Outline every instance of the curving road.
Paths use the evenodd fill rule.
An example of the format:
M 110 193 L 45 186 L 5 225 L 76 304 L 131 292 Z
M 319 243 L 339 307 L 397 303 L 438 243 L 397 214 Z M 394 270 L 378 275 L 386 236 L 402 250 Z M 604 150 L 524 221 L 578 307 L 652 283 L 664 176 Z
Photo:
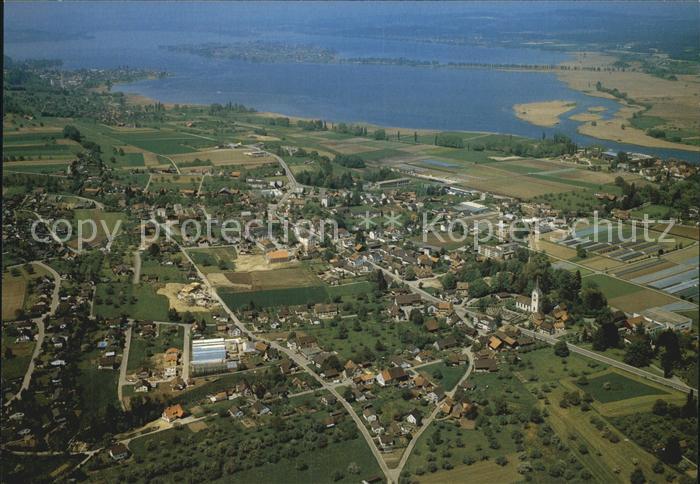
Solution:
M 348 412 L 355 422 L 373 454 L 384 474 L 389 479 L 390 471 L 381 454 L 377 448 L 369 432 L 361 420 L 347 400 L 336 390 L 334 386 L 328 383 L 312 370 L 309 367 L 309 362 L 300 355 L 283 346 L 279 345 L 276 341 L 267 339 L 256 335 L 246 328 L 244 324 L 239 320 L 237 316 L 225 303 L 211 284 L 207 277 L 202 273 L 184 248 L 173 238 L 173 241 L 195 269 L 199 277 L 207 287 L 213 297 L 223 308 L 234 323 L 241 331 L 244 334 L 252 340 L 259 340 L 264 341 L 278 351 L 285 354 L 301 368 L 309 374 L 326 390 L 333 394 Z M 168 231 L 167 225 L 161 224 L 162 228 Z M 183 380 L 185 370 L 183 368 Z M 183 365 L 185 365 L 184 357 L 183 359 Z
M 118 399 L 122 410 L 126 410 L 126 408 L 123 399 L 123 386 L 127 384 L 126 378 L 129 354 L 131 339 L 132 331 L 132 327 L 130 324 L 125 333 L 125 344 L 124 349 L 122 354 L 122 358 L 120 366 L 120 371 L 118 383 Z
M 40 266 L 52 275 L 54 279 L 54 287 L 49 312 L 38 318 L 31 319 L 37 326 L 38 330 L 36 343 L 34 349 L 31 359 L 21 385 L 17 393 L 4 404 L 7 406 L 16 399 L 21 399 L 21 393 L 25 390 L 29 388 L 33 372 L 35 368 L 35 362 L 41 351 L 45 336 L 45 319 L 55 314 L 59 304 L 60 283 L 61 279 L 59 273 L 52 268 L 41 261 L 35 261 L 31 263 Z

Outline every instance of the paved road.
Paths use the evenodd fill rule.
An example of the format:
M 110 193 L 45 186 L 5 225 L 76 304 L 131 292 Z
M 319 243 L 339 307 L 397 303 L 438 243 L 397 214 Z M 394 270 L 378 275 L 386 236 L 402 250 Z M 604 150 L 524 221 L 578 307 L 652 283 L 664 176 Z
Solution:
M 158 155 L 169 160 L 175 169 L 177 174 L 181 174 L 180 170 L 176 163 L 175 163 L 173 159 L 168 156 L 162 154 L 156 153 Z
M 697 395 L 697 389 L 667 378 L 662 377 L 641 369 L 624 363 L 590 350 L 585 349 L 570 343 L 566 343 L 571 351 L 620 369 L 630 372 L 648 380 L 653 381 L 685 393 L 692 391 Z M 537 332 L 521 327 L 521 331 L 525 334 L 543 341 L 549 344 L 554 345 L 558 340 L 552 336 Z
M 148 191 L 151 181 L 153 177 L 153 174 L 149 174 L 149 177 L 146 186 L 144 187 L 143 194 L 148 193 Z
M 593 351 L 582 348 L 569 343 L 569 348 L 574 352 L 629 372 L 685 393 L 692 391 L 697 394 L 697 389 L 678 382 L 673 379 L 664 378 L 649 372 L 618 361 L 600 354 Z M 434 302 L 440 300 L 425 291 L 417 287 L 416 281 L 407 281 L 374 263 L 369 263 L 376 268 L 380 269 L 395 280 L 401 283 L 405 283 L 416 293 L 428 300 Z M 541 340 L 553 345 L 558 341 L 555 337 L 532 331 L 525 328 L 521 328 L 523 333 Z M 467 313 L 465 309 L 461 308 L 455 308 L 459 315 L 464 318 Z
M 73 197 L 82 200 L 94 203 L 96 209 L 102 210 L 105 208 L 103 203 L 93 199 L 81 196 L 74 195 L 70 195 Z
M 132 332 L 132 326 L 130 325 L 127 329 L 125 333 L 125 344 L 121 361 L 119 378 L 118 385 L 118 399 L 120 403 L 122 410 L 126 410 L 126 408 L 123 399 L 123 386 L 127 384 L 126 378 L 129 354 Z
M 141 260 L 140 251 L 136 250 L 133 254 L 134 254 L 134 271 L 132 283 L 137 285 L 140 281 L 140 278 L 142 261 Z
M 54 314 L 58 307 L 60 300 L 59 296 L 61 279 L 59 274 L 52 268 L 41 261 L 36 261 L 31 263 L 40 266 L 51 274 L 54 279 L 54 287 L 49 312 L 42 316 L 31 320 L 37 325 L 38 331 L 34 351 L 21 385 L 17 393 L 4 404 L 7 406 L 15 399 L 21 399 L 21 393 L 29 387 L 35 366 L 35 362 L 41 352 L 43 343 L 45 338 L 45 320 Z
M 419 287 L 419 281 L 409 281 L 402 278 L 398 275 L 383 267 L 373 262 L 369 261 L 367 263 L 375 268 L 380 270 L 386 275 L 398 282 L 402 284 L 406 284 L 412 291 L 418 294 L 425 299 L 431 302 L 436 303 L 444 300 L 442 300 L 432 295 Z
M 404 451 L 400 460 L 396 468 L 389 470 L 389 476 L 390 480 L 397 484 L 399 481 L 400 475 L 417 442 L 422 434 L 430 425 L 438 415 L 440 402 L 439 402 L 429 416 L 422 423 L 422 425 L 416 434 L 411 439 L 408 445 Z M 470 349 L 465 349 L 464 351 L 468 358 L 469 362 L 467 370 L 452 390 L 446 392 L 446 398 L 452 398 L 461 384 L 467 379 L 472 372 L 474 366 L 473 355 Z
M 209 174 L 208 173 L 204 173 L 201 178 L 200 183 L 198 187 L 196 195 L 197 197 L 201 197 L 201 193 L 204 181 L 207 176 L 209 176 Z

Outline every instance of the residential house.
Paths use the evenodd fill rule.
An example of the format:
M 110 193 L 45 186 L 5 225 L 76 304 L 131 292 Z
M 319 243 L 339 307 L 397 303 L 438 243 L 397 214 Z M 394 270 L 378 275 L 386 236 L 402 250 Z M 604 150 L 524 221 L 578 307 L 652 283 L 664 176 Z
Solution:
M 408 380 L 409 376 L 401 367 L 393 367 L 380 372 L 376 377 L 377 383 L 381 386 L 385 386 L 399 383 Z
M 481 372 L 493 372 L 497 371 L 497 360 L 490 358 L 480 358 L 474 361 L 474 371 Z
M 412 411 L 407 414 L 406 418 L 405 418 L 407 422 L 411 423 L 412 425 L 419 426 L 422 424 L 422 416 L 421 412 L 416 409 L 413 409 Z
M 243 412 L 238 406 L 234 405 L 229 408 L 228 413 L 232 418 L 239 418 L 243 417 L 244 413 Z
M 162 415 L 162 419 L 168 422 L 172 422 L 183 417 L 186 413 L 180 404 L 176 404 L 165 408 Z
M 129 450 L 125 445 L 121 443 L 117 443 L 109 448 L 108 452 L 111 458 L 116 461 L 120 461 L 128 458 L 129 454 Z

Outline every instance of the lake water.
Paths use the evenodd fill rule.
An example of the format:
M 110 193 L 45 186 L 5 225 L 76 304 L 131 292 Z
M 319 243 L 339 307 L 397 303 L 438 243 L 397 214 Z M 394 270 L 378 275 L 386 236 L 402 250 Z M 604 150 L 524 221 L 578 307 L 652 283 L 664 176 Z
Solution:
M 498 132 L 536 137 L 561 131 L 582 144 L 600 144 L 608 148 L 680 157 L 697 161 L 699 155 L 677 150 L 659 150 L 602 141 L 577 134 L 577 123 L 565 118 L 557 128 L 544 129 L 520 120 L 513 113 L 513 104 L 558 99 L 575 100 L 579 106 L 567 116 L 594 106 L 605 106 L 609 117 L 619 106 L 613 101 L 587 96 L 564 85 L 553 73 L 513 72 L 479 69 L 468 70 L 384 65 L 251 63 L 233 60 L 210 59 L 162 50 L 159 45 L 256 40 L 267 40 L 316 45 L 333 50 L 343 57 L 398 57 L 445 62 L 552 64 L 567 59 L 566 52 L 510 45 L 510 37 L 528 35 L 517 28 L 564 29 L 558 23 L 542 24 L 542 6 L 533 4 L 518 15 L 518 4 L 499 12 L 494 4 L 415 4 L 411 3 L 343 4 L 266 3 L 254 5 L 243 3 L 137 5 L 110 2 L 105 4 L 43 4 L 39 6 L 5 3 L 5 54 L 19 58 L 61 58 L 67 68 L 129 66 L 168 70 L 170 77 L 118 86 L 121 91 L 139 93 L 169 103 L 191 103 L 238 102 L 261 110 L 334 121 L 365 122 L 388 126 Z M 473 40 L 498 33 L 486 46 L 435 43 L 441 36 L 461 33 Z M 24 28 L 57 34 L 51 41 L 12 41 Z M 80 32 L 92 36 L 88 39 L 62 40 L 59 35 Z M 574 21 L 573 14 L 558 14 L 559 22 Z

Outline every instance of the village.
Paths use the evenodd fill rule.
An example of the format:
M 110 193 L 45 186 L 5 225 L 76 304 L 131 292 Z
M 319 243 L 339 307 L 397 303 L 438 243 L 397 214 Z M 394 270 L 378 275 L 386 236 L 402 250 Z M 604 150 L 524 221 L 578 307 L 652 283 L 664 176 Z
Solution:
M 96 151 L 83 152 L 61 171 L 39 182 L 30 174 L 14 173 L 3 203 L 3 241 L 11 243 L 3 276 L 3 331 L 3 363 L 12 368 L 3 385 L 3 448 L 18 453 L 67 452 L 89 479 L 145 478 L 138 466 L 155 454 L 174 469 L 207 456 L 207 433 L 234 448 L 264 441 L 271 452 L 236 453 L 210 471 L 252 480 L 269 458 L 297 479 L 310 479 L 309 469 L 342 469 L 337 481 L 406 482 L 427 474 L 446 475 L 455 468 L 526 479 L 586 477 L 592 468 L 600 479 L 618 480 L 636 468 L 625 452 L 639 460 L 653 453 L 669 476 L 686 472 L 641 438 L 632 443 L 619 429 L 637 417 L 642 422 L 659 398 L 679 412 L 687 398 L 693 403 L 697 347 L 697 210 L 663 201 L 661 190 L 682 190 L 697 173 L 696 166 L 643 155 L 581 148 L 545 159 L 504 156 L 497 145 L 473 151 L 430 144 L 434 136 L 403 141 L 352 135 L 348 126 L 307 130 L 233 107 L 238 126 L 216 143 L 202 134 L 216 116 L 190 107 L 167 124 L 172 140 L 149 128 L 98 128 L 75 122 L 86 136 L 111 142 L 100 150 L 116 161 L 105 163 Z M 587 426 L 569 459 L 565 443 L 573 421 Z M 485 176 L 460 179 L 456 156 L 478 156 L 467 166 Z M 591 448 L 608 449 L 610 470 L 599 471 Z M 697 445 L 685 434 L 681 453 L 688 461 Z M 367 151 L 392 150 L 388 159 L 358 156 Z M 176 464 L 166 450 L 195 454 Z M 167 156 L 150 151 L 161 142 L 171 150 Z M 160 473 L 174 478 L 166 466 L 158 464 Z M 641 225 L 650 210 L 656 220 Z M 650 476 L 653 461 L 640 466 Z M 130 154 L 144 161 L 131 167 Z M 249 128 L 246 115 L 262 127 Z M 353 461 L 338 464 L 347 451 Z M 666 217 L 675 222 L 666 235 Z M 595 224 L 594 210 L 606 223 Z

